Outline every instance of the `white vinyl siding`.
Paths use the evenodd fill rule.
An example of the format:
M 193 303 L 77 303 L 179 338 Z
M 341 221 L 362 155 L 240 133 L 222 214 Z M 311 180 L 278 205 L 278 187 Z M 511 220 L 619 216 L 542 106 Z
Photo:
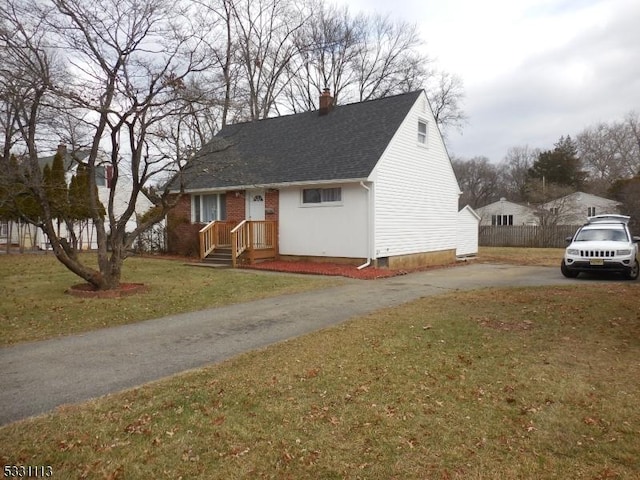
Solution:
M 456 256 L 462 256 L 475 255 L 478 253 L 479 227 L 479 217 L 470 206 L 467 206 L 458 212 L 457 231 L 457 241 Z
M 341 203 L 329 202 L 336 208 L 310 208 L 301 202 L 301 189 L 294 187 L 281 189 L 279 195 L 279 247 L 281 255 L 318 256 L 356 258 L 367 258 L 367 191 L 358 184 L 347 184 L 340 187 Z M 323 204 L 310 204 L 320 206 Z
M 476 213 L 481 216 L 481 225 L 534 225 L 538 224 L 538 219 L 533 208 L 507 201 L 506 199 L 501 199 L 500 201 L 475 209 Z
M 375 202 L 375 227 L 374 254 L 376 258 L 448 250 L 455 250 L 459 187 L 439 132 L 423 95 L 418 100 L 402 124 L 370 177 L 375 184 L 374 192 Z M 421 118 L 428 118 L 426 137 L 430 140 L 429 150 L 416 143 L 416 126 Z

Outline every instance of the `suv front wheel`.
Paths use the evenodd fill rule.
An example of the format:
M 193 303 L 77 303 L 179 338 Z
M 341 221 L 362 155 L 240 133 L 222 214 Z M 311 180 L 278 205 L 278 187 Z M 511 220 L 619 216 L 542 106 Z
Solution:
M 579 272 L 571 270 L 567 267 L 564 260 L 562 260 L 561 267 L 561 273 L 567 278 L 576 278 L 579 274 Z M 636 272 L 636 278 L 637 276 L 637 270 Z
M 627 274 L 627 278 L 630 280 L 636 280 L 638 277 L 640 272 L 640 268 L 637 260 L 635 260 L 633 264 L 631 269 L 629 270 Z

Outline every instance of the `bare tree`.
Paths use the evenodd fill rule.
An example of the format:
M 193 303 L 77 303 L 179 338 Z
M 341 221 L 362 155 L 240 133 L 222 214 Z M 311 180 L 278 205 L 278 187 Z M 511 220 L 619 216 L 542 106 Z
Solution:
M 31 218 L 47 235 L 57 257 L 65 266 L 98 289 L 112 289 L 118 287 L 123 262 L 129 254 L 136 239 L 146 228 L 162 219 L 172 204 L 167 191 L 152 191 L 150 185 L 180 169 L 180 152 L 154 149 L 154 143 L 165 136 L 165 123 L 184 113 L 184 91 L 188 82 L 209 66 L 208 55 L 198 34 L 191 27 L 189 12 L 181 3 L 164 0 L 111 0 L 100 2 L 85 0 L 10 0 L 1 11 L 4 27 L 0 35 L 10 59 L 32 73 L 28 112 L 22 104 L 16 103 L 11 108 L 20 113 L 13 125 L 28 156 L 28 185 L 41 207 L 39 218 Z M 82 160 L 89 179 L 89 211 L 96 229 L 98 269 L 83 264 L 75 248 L 57 234 L 38 165 L 39 134 L 52 132 L 41 116 L 51 109 L 57 109 L 57 115 L 68 115 L 84 126 L 89 154 Z M 113 173 L 105 223 L 101 217 L 101 206 L 96 193 L 96 173 L 101 163 L 109 164 Z M 126 232 L 127 221 L 134 215 L 138 197 L 145 194 L 155 203 L 155 211 L 133 232 Z M 71 75 L 63 81 L 52 73 L 51 51 L 59 51 L 61 60 Z M 127 208 L 119 216 L 114 209 L 115 194 L 124 187 L 129 191 Z M 102 150 L 108 153 L 108 159 L 100 160 Z M 82 145 L 70 145 L 73 152 Z
M 354 59 L 351 63 L 356 76 L 355 85 L 357 101 L 363 101 L 387 96 L 392 94 L 401 93 L 402 80 L 407 70 L 412 68 L 421 73 L 424 67 L 429 61 L 427 57 L 417 53 L 419 48 L 422 44 L 416 25 L 398 21 L 394 22 L 387 16 L 375 15 L 368 18 L 366 22 L 367 26 Z
M 497 168 L 485 157 L 475 157 L 469 160 L 459 159 L 452 159 L 452 164 L 461 189 L 463 193 L 460 198 L 460 206 L 470 205 L 473 208 L 481 207 L 493 202 L 499 198 L 499 177 Z
M 632 177 L 640 171 L 640 124 L 638 114 L 630 111 L 623 121 L 617 121 L 608 123 L 602 122 L 593 126 L 585 128 L 577 137 L 577 143 L 579 154 L 589 174 L 590 190 L 603 195 L 618 180 Z
M 601 123 L 583 130 L 576 138 L 580 157 L 589 174 L 589 182 L 594 190 L 601 194 L 605 192 L 617 179 L 628 177 L 631 172 L 626 167 L 620 147 L 627 143 L 626 134 L 623 124 L 612 124 Z
M 291 73 L 287 68 L 291 59 L 299 52 L 295 38 L 305 22 L 305 15 L 288 0 L 238 0 L 230 4 L 233 11 L 235 34 L 243 71 L 241 83 L 246 89 L 246 102 L 249 107 L 249 114 L 251 121 L 268 117 L 275 105 L 278 97 L 289 82 Z
M 348 91 L 356 78 L 350 64 L 354 61 L 365 30 L 364 17 L 352 17 L 347 7 L 340 8 L 333 5 L 328 5 L 321 0 L 314 0 L 307 5 L 311 13 L 303 28 L 296 37 L 299 53 L 290 63 L 291 80 L 285 91 L 284 106 L 294 112 L 314 110 L 318 108 L 319 94 L 326 88 L 332 90 L 334 105 L 344 98 L 348 98 Z
M 608 193 L 613 198 L 621 203 L 621 213 L 631 216 L 630 225 L 635 235 L 640 235 L 640 174 L 631 178 L 624 179 L 620 179 L 613 184 Z
M 640 114 L 636 111 L 631 111 L 625 117 L 624 122 L 626 133 L 625 140 L 626 138 L 625 146 L 621 150 L 626 153 L 622 155 L 626 158 L 627 164 L 634 175 L 640 175 Z
M 437 124 L 444 128 L 442 133 L 446 135 L 448 128 L 457 128 L 460 132 L 467 121 L 467 117 L 462 108 L 462 101 L 464 97 L 464 88 L 462 79 L 457 75 L 439 71 L 441 72 L 432 72 L 426 83 L 426 90 L 435 119 Z
M 517 202 L 522 202 L 526 200 L 527 196 L 527 188 L 529 180 L 529 170 L 539 155 L 540 151 L 526 146 L 521 146 L 511 147 L 507 152 L 505 157 L 498 167 L 501 177 L 505 196 L 511 200 Z
M 448 127 L 462 128 L 466 120 L 462 107 L 464 95 L 462 80 L 456 75 L 431 69 L 431 60 L 422 51 L 423 44 L 415 24 L 391 20 L 389 16 L 373 15 L 351 15 L 346 7 L 340 8 L 325 3 L 321 0 L 313 0 L 308 7 L 311 13 L 297 37 L 300 53 L 291 59 L 289 67 L 292 74 L 285 90 L 285 98 L 278 101 L 285 110 L 296 112 L 317 109 L 319 95 L 326 87 L 332 91 L 334 104 L 368 100 L 421 89 L 425 89 L 438 124 L 444 130 Z

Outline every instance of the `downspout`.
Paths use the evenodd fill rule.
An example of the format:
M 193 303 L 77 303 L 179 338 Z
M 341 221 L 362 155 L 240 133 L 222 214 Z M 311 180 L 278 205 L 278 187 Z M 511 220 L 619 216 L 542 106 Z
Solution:
M 367 267 L 371 264 L 371 234 L 370 230 L 371 206 L 371 189 L 365 185 L 363 181 L 360 181 L 360 185 L 367 191 L 367 229 L 366 227 L 367 235 L 367 261 L 363 264 L 357 267 L 358 270 L 361 270 Z

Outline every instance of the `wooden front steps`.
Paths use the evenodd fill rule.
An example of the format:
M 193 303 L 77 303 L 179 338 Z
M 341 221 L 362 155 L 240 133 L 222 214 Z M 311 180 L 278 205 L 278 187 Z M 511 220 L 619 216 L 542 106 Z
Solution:
M 232 222 L 212 221 L 199 231 L 200 252 L 199 256 L 202 262 L 211 265 L 228 265 L 235 267 L 241 264 L 253 264 L 258 261 L 278 258 L 278 230 L 276 221 L 263 221 L 244 220 L 234 226 Z
M 203 263 L 209 264 L 213 266 L 226 267 L 232 267 L 232 251 L 231 247 L 216 247 L 211 253 L 202 260 Z

